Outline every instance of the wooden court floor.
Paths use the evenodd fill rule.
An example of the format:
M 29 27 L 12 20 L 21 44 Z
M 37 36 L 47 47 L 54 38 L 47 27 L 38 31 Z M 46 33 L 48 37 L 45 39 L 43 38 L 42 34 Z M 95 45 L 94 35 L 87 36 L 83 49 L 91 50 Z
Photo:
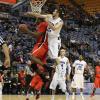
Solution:
M 25 100 L 26 96 L 20 95 L 3 95 L 2 99 L 1 97 L 0 100 Z M 100 100 L 100 95 L 98 95 L 94 96 L 92 99 L 88 96 L 90 95 L 85 95 L 85 100 Z M 52 95 L 41 95 L 41 98 L 38 100 L 50 100 L 51 96 Z M 66 100 L 64 95 L 56 95 L 55 98 L 55 100 Z M 30 100 L 35 100 L 35 97 L 34 96 L 30 96 Z M 83 100 L 79 97 L 81 96 L 77 96 L 76 100 Z M 70 100 L 71 100 L 71 96 L 70 95 Z

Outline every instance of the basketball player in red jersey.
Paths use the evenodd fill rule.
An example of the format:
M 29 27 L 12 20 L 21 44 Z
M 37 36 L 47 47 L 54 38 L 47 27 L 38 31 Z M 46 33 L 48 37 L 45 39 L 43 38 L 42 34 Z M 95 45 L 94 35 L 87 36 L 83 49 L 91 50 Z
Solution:
M 48 50 L 48 41 L 47 43 L 48 39 L 47 41 L 48 37 L 46 33 L 47 25 L 48 25 L 47 22 L 43 22 L 39 23 L 39 25 L 37 27 L 37 28 L 36 32 L 33 32 L 29 30 L 27 25 L 25 24 L 20 24 L 19 26 L 19 30 L 24 33 L 27 33 L 33 35 L 36 39 L 37 37 L 37 43 L 35 44 L 33 49 L 31 53 L 30 54 L 31 59 L 33 62 L 38 64 L 42 66 L 45 66 L 45 63 L 42 62 L 44 62 L 44 58 L 46 57 L 43 57 L 47 54 Z
M 35 33 L 36 32 L 31 32 L 26 25 L 23 24 L 19 26 L 19 29 L 23 32 L 33 34 L 37 39 L 37 43 L 35 44 L 33 49 L 31 53 L 30 54 L 32 61 L 32 66 L 31 66 L 34 73 L 34 75 L 32 81 L 30 82 L 30 86 L 28 92 L 31 90 L 32 87 L 36 92 L 37 90 L 37 93 L 36 100 L 39 98 L 39 92 L 41 89 L 44 83 L 43 81 L 45 77 L 44 72 L 45 74 L 45 68 L 41 66 L 44 66 L 46 62 L 46 58 L 48 50 L 48 43 L 47 41 L 48 37 L 46 33 L 47 25 L 49 25 L 45 22 L 41 22 L 38 26 L 37 28 L 37 32 Z M 28 93 L 27 94 L 27 100 L 29 100 Z
M 100 60 L 96 63 L 98 63 L 96 67 L 95 68 L 95 77 L 94 86 L 91 96 L 92 98 L 94 96 L 96 89 L 96 88 L 100 88 Z

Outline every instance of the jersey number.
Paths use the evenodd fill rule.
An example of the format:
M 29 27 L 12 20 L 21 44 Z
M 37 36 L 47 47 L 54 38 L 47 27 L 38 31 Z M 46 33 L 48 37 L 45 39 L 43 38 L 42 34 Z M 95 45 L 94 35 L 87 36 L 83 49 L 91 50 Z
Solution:
M 61 64 L 62 70 L 63 68 L 63 64 Z
M 82 70 L 82 66 L 79 65 L 77 69 L 78 70 Z

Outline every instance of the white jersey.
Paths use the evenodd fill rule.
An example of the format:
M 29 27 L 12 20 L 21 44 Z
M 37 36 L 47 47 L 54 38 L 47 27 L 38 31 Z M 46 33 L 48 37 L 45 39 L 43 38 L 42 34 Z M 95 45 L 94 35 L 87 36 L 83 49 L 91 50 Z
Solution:
M 60 62 L 61 63 L 56 66 L 56 71 L 54 72 L 58 74 L 58 77 L 66 78 L 65 77 L 66 74 L 67 68 L 70 69 L 67 67 L 71 67 L 69 65 L 69 61 L 67 57 L 62 57 L 64 58 L 58 57 L 58 58 Z
M 58 29 L 54 30 L 52 30 L 48 25 L 47 29 L 48 37 L 48 38 L 52 37 L 50 38 L 55 37 L 53 38 L 57 37 L 57 39 L 60 35 L 60 32 L 62 27 Z M 61 18 L 60 17 L 56 19 L 54 19 L 51 17 L 50 19 L 49 17 L 49 22 L 53 24 L 54 26 L 59 23 L 61 23 L 62 25 L 63 22 Z
M 75 67 L 75 74 L 83 74 L 84 73 L 84 69 L 85 69 L 87 64 L 84 60 L 80 61 L 81 60 L 76 60 L 72 66 Z

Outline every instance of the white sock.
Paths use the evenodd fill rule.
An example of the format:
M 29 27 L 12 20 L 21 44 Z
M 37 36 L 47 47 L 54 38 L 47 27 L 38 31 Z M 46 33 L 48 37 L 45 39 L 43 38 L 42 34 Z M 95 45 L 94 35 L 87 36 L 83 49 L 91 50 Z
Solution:
M 27 93 L 26 98 L 29 98 L 29 94 L 28 95 Z
M 56 95 L 52 95 L 51 100 L 54 100 L 55 96 Z
M 75 100 L 75 92 L 73 92 L 72 95 L 72 100 Z
M 67 92 L 65 92 L 66 96 L 66 100 L 69 100 L 69 93 Z
M 84 100 L 83 92 L 80 93 L 82 100 Z

